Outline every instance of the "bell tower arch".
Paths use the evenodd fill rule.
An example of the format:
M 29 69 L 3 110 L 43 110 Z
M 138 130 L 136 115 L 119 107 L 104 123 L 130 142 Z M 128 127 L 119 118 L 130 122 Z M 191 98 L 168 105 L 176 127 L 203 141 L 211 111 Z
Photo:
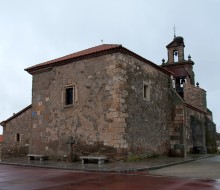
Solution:
M 174 37 L 174 39 L 171 43 L 166 46 L 168 51 L 168 64 L 176 63 L 181 62 L 185 61 L 184 60 L 184 47 L 185 47 L 183 38 L 181 37 Z

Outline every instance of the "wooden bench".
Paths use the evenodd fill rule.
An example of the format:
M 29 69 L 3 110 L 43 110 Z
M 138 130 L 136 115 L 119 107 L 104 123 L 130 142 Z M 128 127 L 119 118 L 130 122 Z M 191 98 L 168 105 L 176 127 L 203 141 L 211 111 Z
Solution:
M 90 160 L 98 160 L 98 164 L 104 164 L 105 160 L 107 160 L 107 157 L 105 156 L 95 156 L 89 155 L 91 156 L 80 156 L 81 161 L 82 159 L 82 164 L 86 163 Z
M 27 156 L 29 161 L 30 160 L 35 160 L 33 159 L 38 158 L 41 162 L 43 160 L 47 160 L 48 158 L 48 156 L 44 155 L 33 154 L 29 154 Z

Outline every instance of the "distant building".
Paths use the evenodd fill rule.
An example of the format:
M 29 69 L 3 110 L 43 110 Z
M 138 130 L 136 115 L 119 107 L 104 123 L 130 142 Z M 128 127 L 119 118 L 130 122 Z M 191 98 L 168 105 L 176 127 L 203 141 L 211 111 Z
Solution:
M 76 155 L 97 154 L 106 155 L 110 159 L 124 159 L 130 154 L 138 155 L 149 153 L 183 156 L 190 152 L 206 153 L 216 151 L 215 135 L 216 131 L 211 112 L 206 106 L 206 91 L 199 87 L 198 83 L 195 87 L 195 79 L 193 69 L 194 64 L 190 56 L 185 61 L 184 54 L 184 42 L 182 37 L 175 37 L 171 43 L 167 45 L 168 55 L 168 61 L 159 66 L 120 45 L 111 45 L 105 44 L 91 48 L 56 59 L 27 68 L 26 71 L 33 76 L 32 99 L 32 104 L 17 114 L 5 121 L 1 122 L 5 139 L 4 146 L 8 149 L 28 147 L 28 153 L 45 154 L 52 158 L 62 158 L 69 154 L 69 139 L 73 139 L 73 150 Z

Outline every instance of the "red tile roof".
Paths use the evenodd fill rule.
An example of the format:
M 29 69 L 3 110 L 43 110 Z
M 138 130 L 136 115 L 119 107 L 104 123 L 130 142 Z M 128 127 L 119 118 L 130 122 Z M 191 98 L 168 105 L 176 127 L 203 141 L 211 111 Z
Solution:
M 169 71 L 164 69 L 150 61 L 127 49 L 122 46 L 123 45 L 113 44 L 104 44 L 94 47 L 81 51 L 71 54 L 65 56 L 49 61 L 39 64 L 33 66 L 26 69 L 25 70 L 31 74 L 33 74 L 42 70 L 50 69 L 51 67 L 66 64 L 73 61 L 80 60 L 93 57 L 104 55 L 112 53 L 120 52 L 126 54 L 128 54 L 148 64 L 149 64 L 155 68 L 169 75 L 171 74 Z
M 0 143 L 4 142 L 3 141 L 3 135 L 0 135 Z
M 33 66 L 26 69 L 25 70 L 29 72 L 30 71 L 40 68 L 44 67 L 44 68 L 50 65 L 53 65 L 53 63 L 56 63 L 78 58 L 83 57 L 90 55 L 95 55 L 93 54 L 102 53 L 111 50 L 116 49 L 122 47 L 122 45 L 114 44 L 104 44 L 90 48 L 74 53 L 68 55 L 52 60 L 39 64 Z
M 166 69 L 173 73 L 174 77 L 184 77 L 189 76 L 190 78 L 190 75 L 187 70 L 183 67 L 169 67 Z

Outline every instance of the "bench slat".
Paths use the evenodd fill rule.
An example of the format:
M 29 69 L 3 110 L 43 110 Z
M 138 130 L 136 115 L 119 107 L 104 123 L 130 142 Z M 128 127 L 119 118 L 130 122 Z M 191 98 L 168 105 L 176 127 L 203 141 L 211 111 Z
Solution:
M 85 162 L 85 160 L 98 160 L 98 164 L 104 164 L 105 160 L 107 160 L 107 157 L 105 156 L 80 156 L 81 161 L 82 159 L 82 164 L 86 163 Z
M 36 158 L 40 158 L 40 161 L 44 160 L 45 158 L 45 160 L 49 157 L 45 155 L 31 154 L 27 154 L 28 160 L 32 160 L 33 159 L 34 160 Z
M 80 156 L 81 159 L 107 159 L 107 157 L 103 157 L 95 156 Z

